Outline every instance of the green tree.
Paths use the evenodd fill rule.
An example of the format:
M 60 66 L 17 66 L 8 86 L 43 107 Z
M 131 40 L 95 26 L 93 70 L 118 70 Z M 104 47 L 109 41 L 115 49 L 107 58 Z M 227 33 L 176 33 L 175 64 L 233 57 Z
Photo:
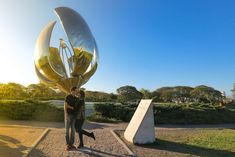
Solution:
M 173 89 L 172 89 L 174 94 L 173 99 L 175 102 L 179 102 L 182 103 L 191 101 L 190 97 L 192 96 L 190 94 L 193 89 L 192 87 L 184 86 L 175 86 L 177 87 L 173 87 Z
M 194 88 L 191 92 L 191 97 L 195 100 L 199 102 L 209 103 L 209 102 L 211 103 L 215 103 L 221 101 L 223 97 L 221 92 L 217 90 L 214 89 L 214 88 L 203 85 L 199 86 L 198 86 Z
M 143 94 L 143 98 L 147 99 L 151 99 L 152 97 L 152 93 L 147 89 L 142 88 L 141 90 L 140 88 L 140 92 Z
M 157 89 L 154 93 L 156 94 L 157 93 L 159 97 L 159 99 L 157 99 L 161 102 L 172 102 L 174 94 L 172 88 L 173 87 L 164 87 Z
M 115 101 L 116 101 L 116 95 L 115 95 L 111 93 L 111 94 L 103 92 L 95 91 L 85 91 L 86 93 L 86 101 L 95 102 L 105 102 L 110 101 L 108 102 Z
M 56 99 L 58 96 L 55 90 L 54 90 L 43 84 L 39 83 L 40 84 L 31 84 L 27 87 L 27 91 L 30 97 L 32 98 L 47 99 Z
M 141 99 L 143 96 L 144 95 L 135 88 L 136 87 L 130 86 L 126 85 L 128 86 L 123 86 L 117 89 L 118 96 L 118 100 L 122 102 L 131 101 L 133 102 L 134 101 Z
M 113 93 L 111 93 L 110 96 L 112 100 L 116 101 L 117 99 L 117 95 Z
M 25 87 L 22 85 L 15 83 L 11 82 L 7 84 L 0 84 L 0 98 L 3 99 L 22 99 L 27 97 L 28 95 Z
M 163 102 L 162 97 L 161 99 L 160 92 L 156 90 L 152 92 L 152 98 L 154 102 Z

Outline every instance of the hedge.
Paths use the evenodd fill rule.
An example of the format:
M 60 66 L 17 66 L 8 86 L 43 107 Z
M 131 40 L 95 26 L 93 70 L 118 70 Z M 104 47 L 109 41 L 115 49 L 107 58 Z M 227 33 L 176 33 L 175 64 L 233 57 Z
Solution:
M 177 104 L 170 103 L 166 104 L 155 104 L 153 108 L 154 110 L 154 118 L 155 124 L 209 124 L 230 123 L 235 123 L 235 110 L 233 109 L 224 108 L 210 104 Z M 138 105 L 128 104 L 103 103 L 96 103 L 94 106 L 95 112 L 96 112 L 106 118 L 112 118 L 126 122 L 129 122 L 135 111 Z
M 1 100 L 0 103 L 0 116 L 1 118 L 17 120 L 29 120 L 48 121 L 63 121 L 64 119 L 64 113 L 63 109 L 58 108 L 48 103 L 44 103 L 37 101 L 33 101 L 29 100 L 19 101 Z

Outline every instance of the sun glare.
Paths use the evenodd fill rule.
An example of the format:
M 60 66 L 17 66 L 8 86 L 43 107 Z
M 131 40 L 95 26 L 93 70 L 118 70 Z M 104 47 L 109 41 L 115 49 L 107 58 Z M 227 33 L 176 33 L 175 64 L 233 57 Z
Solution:
M 10 81 L 11 81 L 12 77 L 14 78 L 15 76 L 12 74 L 15 73 L 11 71 L 15 69 L 11 68 L 14 66 L 14 61 L 13 63 L 9 57 L 9 53 L 2 48 L 0 48 L 0 74 L 1 72 L 0 77 L 0 82 L 2 83 L 6 83 Z
M 37 82 L 37 81 L 36 77 L 34 77 L 34 81 L 32 83 L 32 81 L 31 77 L 29 81 L 29 77 L 25 75 L 27 70 L 25 67 L 25 66 L 19 58 L 15 57 L 11 50 L 7 50 L 4 48 L 0 47 L 0 83 L 4 83 L 13 82 L 19 83 L 23 85 L 27 85 L 35 82 Z M 34 75 L 34 73 L 31 74 Z

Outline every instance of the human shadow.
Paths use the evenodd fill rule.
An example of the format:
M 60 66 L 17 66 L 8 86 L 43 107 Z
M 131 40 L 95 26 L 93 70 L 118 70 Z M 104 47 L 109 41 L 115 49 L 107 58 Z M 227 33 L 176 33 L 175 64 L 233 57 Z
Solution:
M 84 147 L 83 149 L 79 150 L 81 152 L 85 154 L 91 155 L 95 157 L 103 157 L 105 154 L 105 156 L 116 157 L 121 157 L 121 155 L 119 154 L 115 154 L 108 152 L 103 151 L 94 149 L 92 148 Z M 128 156 L 130 155 L 126 155 L 124 156 Z
M 93 123 L 89 122 L 85 122 L 83 126 L 84 129 L 92 130 L 97 129 L 103 129 L 109 127 L 108 125 L 95 123 L 91 122 Z
M 235 152 L 231 152 L 226 150 L 218 150 L 210 148 L 204 148 L 202 147 L 185 144 L 179 143 L 174 142 L 160 139 L 156 139 L 155 144 L 137 145 L 141 147 L 154 149 L 175 152 L 187 154 L 201 156 L 208 156 L 219 157 L 224 156 L 229 157 L 229 156 L 233 157 L 235 156 Z
M 26 156 L 29 157 L 48 157 L 48 155 L 44 153 L 40 150 L 35 148 L 36 149 L 34 149 Z
M 23 146 L 21 142 L 14 138 L 8 136 L 2 135 L 0 135 L 0 153 L 1 151 L 0 157 L 7 157 L 18 156 L 22 156 L 26 153 L 24 152 L 29 149 L 29 147 Z
M 2 141 L 9 142 L 14 144 L 18 144 L 21 142 L 19 141 L 14 138 L 8 136 L 2 135 L 0 135 L 1 142 Z

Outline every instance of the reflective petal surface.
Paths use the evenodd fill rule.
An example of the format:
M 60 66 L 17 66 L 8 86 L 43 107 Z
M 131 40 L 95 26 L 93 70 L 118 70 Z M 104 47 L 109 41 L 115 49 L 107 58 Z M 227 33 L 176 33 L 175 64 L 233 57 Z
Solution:
M 50 46 L 50 41 L 53 29 L 56 22 L 55 21 L 51 22 L 46 26 L 44 28 L 39 35 L 36 43 L 35 54 L 35 70 L 37 75 L 41 82 L 51 87 L 55 87 L 55 86 L 64 92 L 68 93 L 71 87 L 75 86 L 79 87 L 85 84 L 95 72 L 97 68 L 98 64 L 98 51 L 95 40 L 88 26 L 85 21 L 80 14 L 73 10 L 69 8 L 64 7 L 60 7 L 55 9 L 56 14 L 57 14 L 66 33 L 72 49 L 71 51 L 63 39 L 60 39 L 60 47 L 58 48 Z

